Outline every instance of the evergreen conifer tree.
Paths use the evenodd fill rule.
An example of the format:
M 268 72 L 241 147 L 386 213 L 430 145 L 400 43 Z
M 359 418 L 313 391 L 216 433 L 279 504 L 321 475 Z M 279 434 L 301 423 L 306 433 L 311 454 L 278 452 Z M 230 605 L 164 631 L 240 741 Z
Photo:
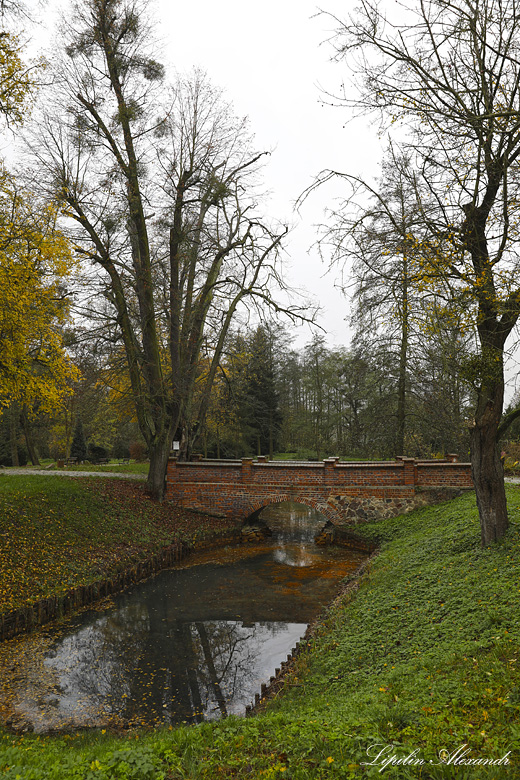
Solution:
M 75 427 L 70 451 L 71 457 L 76 458 L 80 462 L 85 460 L 87 452 L 87 446 L 82 422 L 81 418 L 78 418 Z
M 259 326 L 254 333 L 250 345 L 251 355 L 247 372 L 245 395 L 242 411 L 242 417 L 247 427 L 247 436 L 251 450 L 258 454 L 268 454 L 271 458 L 278 447 L 282 419 L 282 415 L 279 408 L 279 401 L 276 385 L 275 368 L 269 334 L 265 327 Z

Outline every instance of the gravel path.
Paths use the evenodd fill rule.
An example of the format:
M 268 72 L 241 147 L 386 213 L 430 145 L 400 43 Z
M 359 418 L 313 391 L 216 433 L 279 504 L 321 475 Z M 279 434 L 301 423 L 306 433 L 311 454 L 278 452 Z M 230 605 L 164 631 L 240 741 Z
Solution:
M 86 471 L 74 471 L 62 469 L 58 470 L 51 470 L 16 468 L 11 467 L 7 468 L 0 468 L 0 476 L 19 475 L 29 476 L 33 475 L 56 476 L 87 477 L 103 477 L 114 478 L 131 479 L 144 481 L 147 477 L 146 474 L 136 473 L 123 473 L 98 471 L 94 472 Z

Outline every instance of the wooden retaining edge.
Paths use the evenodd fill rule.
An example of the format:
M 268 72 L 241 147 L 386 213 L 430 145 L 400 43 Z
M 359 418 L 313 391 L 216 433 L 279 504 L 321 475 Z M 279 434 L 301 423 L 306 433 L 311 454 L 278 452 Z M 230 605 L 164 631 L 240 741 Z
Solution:
M 178 542 L 163 548 L 149 558 L 136 563 L 129 568 L 106 579 L 96 581 L 88 585 L 75 586 L 59 596 L 55 595 L 39 600 L 32 605 L 0 614 L 0 642 L 32 630 L 53 620 L 64 616 L 111 595 L 122 591 L 134 584 L 142 581 L 182 560 L 197 550 L 215 548 L 234 542 L 241 542 L 240 529 L 233 529 L 202 540 L 192 545 Z
M 356 534 L 352 531 L 351 527 L 347 527 L 343 525 L 334 527 L 333 532 L 333 544 L 343 548 L 371 554 L 377 549 L 377 544 L 371 542 Z M 354 576 L 358 576 L 356 573 Z
M 270 700 L 275 699 L 288 682 L 288 677 L 294 672 L 297 659 L 322 624 L 328 611 L 344 599 L 346 595 L 357 591 L 363 576 L 372 559 L 380 553 L 378 549 L 373 549 L 371 554 L 346 581 L 338 594 L 324 609 L 307 628 L 303 636 L 291 651 L 287 658 L 275 671 L 275 675 L 271 676 L 269 683 L 262 683 L 260 693 L 255 694 L 254 703 L 246 706 L 245 717 L 252 717 L 264 710 Z

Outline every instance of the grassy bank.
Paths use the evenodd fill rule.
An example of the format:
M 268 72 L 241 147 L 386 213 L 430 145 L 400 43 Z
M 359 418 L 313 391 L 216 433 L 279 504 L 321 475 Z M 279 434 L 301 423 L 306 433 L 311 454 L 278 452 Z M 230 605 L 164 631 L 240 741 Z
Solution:
M 323 778 L 387 777 L 473 780 L 520 776 L 520 489 L 509 489 L 511 528 L 505 540 L 490 549 L 481 550 L 474 498 L 468 495 L 451 503 L 419 510 L 409 515 L 356 529 L 381 543 L 381 554 L 372 562 L 359 590 L 338 599 L 329 609 L 286 682 L 285 690 L 261 715 L 245 720 L 230 718 L 223 722 L 195 727 L 120 735 L 100 732 L 56 737 L 20 737 L 4 734 L 0 754 L 0 769 L 9 780 L 66 780 L 79 777 L 85 780 L 189 780 L 228 778 L 289 778 L 296 780 Z M 470 766 L 459 762 L 469 759 L 503 761 L 493 766 Z M 394 755 L 397 760 L 409 757 L 407 764 L 383 768 L 383 760 Z M 367 757 L 367 749 L 376 743 L 375 753 L 393 744 L 379 759 Z M 451 763 L 442 763 L 438 755 L 444 748 L 451 756 Z M 456 766 L 454 754 L 463 746 Z
M 177 540 L 192 542 L 206 534 L 226 526 L 226 521 L 176 509 L 167 504 L 160 505 L 149 500 L 139 483 L 115 479 L 92 478 L 88 480 L 50 476 L 0 476 L 0 613 L 31 604 L 38 600 L 105 577 L 151 555 L 159 549 Z

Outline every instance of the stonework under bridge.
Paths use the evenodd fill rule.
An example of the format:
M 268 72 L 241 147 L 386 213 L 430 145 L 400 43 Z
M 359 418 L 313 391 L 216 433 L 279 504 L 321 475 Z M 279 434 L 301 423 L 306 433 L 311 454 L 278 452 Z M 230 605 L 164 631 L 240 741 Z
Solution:
M 457 456 L 451 455 L 445 459 L 423 460 L 401 457 L 393 461 L 371 462 L 340 462 L 338 458 L 329 458 L 321 462 L 285 461 L 269 461 L 264 457 L 235 460 L 201 460 L 194 462 L 177 462 L 175 458 L 169 459 L 166 498 L 179 506 L 236 519 L 237 523 L 257 514 L 268 505 L 288 501 L 304 504 L 320 512 L 334 524 L 356 523 L 398 515 L 420 506 L 439 502 L 473 487 L 470 464 L 459 462 Z

